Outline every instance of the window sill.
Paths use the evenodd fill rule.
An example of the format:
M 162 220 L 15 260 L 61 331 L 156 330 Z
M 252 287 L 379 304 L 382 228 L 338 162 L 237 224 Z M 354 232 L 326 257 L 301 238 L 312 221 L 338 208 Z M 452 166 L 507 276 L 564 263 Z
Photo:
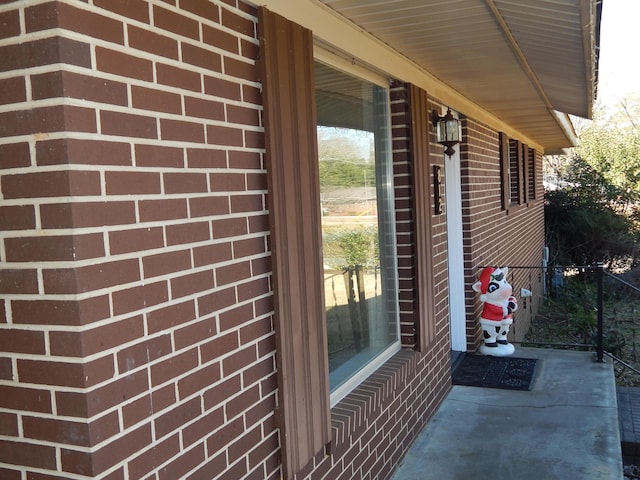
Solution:
M 408 350 L 401 350 L 391 358 L 336 405 L 331 411 L 332 435 L 332 453 L 342 445 L 350 445 L 352 436 L 361 434 L 364 430 L 381 411 L 390 399 L 396 398 L 394 394 L 397 389 L 406 385 L 408 377 L 415 373 L 419 355 L 415 352 Z
M 506 210 L 505 212 L 507 215 L 512 214 L 520 210 L 528 207 L 528 204 L 511 204 Z

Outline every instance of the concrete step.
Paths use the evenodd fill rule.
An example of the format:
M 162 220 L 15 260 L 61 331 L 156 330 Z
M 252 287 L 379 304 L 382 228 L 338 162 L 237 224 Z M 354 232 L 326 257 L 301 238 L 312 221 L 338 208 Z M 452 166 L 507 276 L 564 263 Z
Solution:
M 625 465 L 636 465 L 640 466 L 640 387 L 617 387 L 617 393 L 618 415 L 623 463 Z

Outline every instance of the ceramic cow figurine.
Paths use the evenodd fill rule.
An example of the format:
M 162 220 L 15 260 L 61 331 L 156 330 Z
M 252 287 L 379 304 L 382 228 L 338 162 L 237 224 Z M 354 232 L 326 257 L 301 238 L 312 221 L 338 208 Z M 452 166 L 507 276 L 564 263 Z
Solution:
M 517 308 L 517 304 L 512 287 L 507 281 L 508 268 L 485 267 L 481 272 L 479 281 L 472 285 L 473 290 L 480 293 L 480 299 L 483 305 L 480 321 L 484 337 L 484 344 L 480 347 L 480 351 L 483 355 L 502 356 L 511 355 L 515 349 L 507 340 L 507 334 L 513 321 L 512 314 Z

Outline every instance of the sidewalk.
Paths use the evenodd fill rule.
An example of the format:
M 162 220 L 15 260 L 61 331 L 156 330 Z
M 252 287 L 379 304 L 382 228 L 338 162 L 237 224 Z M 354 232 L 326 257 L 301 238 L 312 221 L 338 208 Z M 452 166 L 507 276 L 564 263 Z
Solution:
M 392 480 L 568 480 L 619 480 L 623 478 L 615 380 L 611 362 L 603 364 L 595 363 L 593 353 L 517 347 L 514 356 L 538 359 L 532 390 L 525 392 L 474 387 L 454 386 L 442 405 L 414 443 Z

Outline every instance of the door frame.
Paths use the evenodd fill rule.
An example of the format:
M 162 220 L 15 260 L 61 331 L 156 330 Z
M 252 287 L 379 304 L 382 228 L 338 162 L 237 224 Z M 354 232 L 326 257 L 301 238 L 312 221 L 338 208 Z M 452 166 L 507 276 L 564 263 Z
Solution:
M 463 234 L 462 203 L 461 172 L 459 147 L 455 152 L 451 157 L 444 155 L 445 163 L 445 206 L 447 229 L 448 272 L 449 294 L 449 312 L 451 347 L 452 351 L 467 352 L 466 325 L 465 292 Z

